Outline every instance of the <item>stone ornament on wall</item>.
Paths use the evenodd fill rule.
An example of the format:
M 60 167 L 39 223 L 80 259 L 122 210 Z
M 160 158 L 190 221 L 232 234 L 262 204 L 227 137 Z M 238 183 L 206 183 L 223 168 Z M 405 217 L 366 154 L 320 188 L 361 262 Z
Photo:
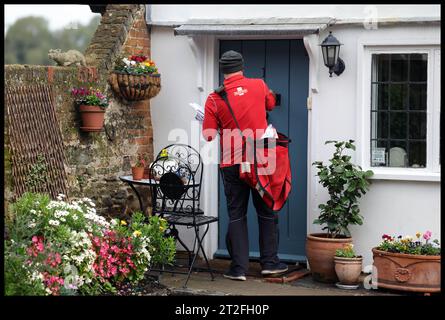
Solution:
M 48 53 L 48 57 L 56 62 L 58 66 L 86 66 L 86 61 L 84 55 L 80 52 L 76 50 L 69 50 L 65 52 L 62 52 L 61 49 L 50 49 Z

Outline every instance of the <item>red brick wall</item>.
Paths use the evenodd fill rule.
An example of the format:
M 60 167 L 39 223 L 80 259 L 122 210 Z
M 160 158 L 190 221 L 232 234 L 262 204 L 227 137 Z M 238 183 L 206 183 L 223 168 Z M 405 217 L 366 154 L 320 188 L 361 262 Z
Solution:
M 144 129 L 129 129 L 129 134 L 131 134 L 133 138 L 133 142 L 139 146 L 138 152 L 147 153 L 152 157 L 153 151 L 153 135 L 151 123 L 150 104 L 148 100 L 137 102 L 132 104 L 131 115 L 135 117 L 142 117 L 144 123 L 150 124 Z M 145 10 L 142 15 L 141 13 L 134 21 L 130 29 L 127 37 L 121 50 L 130 54 L 143 54 L 150 57 L 150 36 L 145 19 Z

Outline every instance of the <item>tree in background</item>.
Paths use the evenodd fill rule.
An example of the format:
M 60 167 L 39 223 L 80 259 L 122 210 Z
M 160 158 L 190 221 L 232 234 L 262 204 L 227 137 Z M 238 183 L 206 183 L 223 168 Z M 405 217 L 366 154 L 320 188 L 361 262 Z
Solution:
M 84 52 L 94 34 L 100 21 L 100 17 L 95 17 L 86 25 L 79 24 L 70 26 L 51 32 L 48 27 L 48 22 L 45 18 L 29 16 L 19 19 L 8 29 L 5 39 L 5 64 L 22 64 L 45 65 L 55 65 L 56 63 L 48 58 L 48 53 L 49 49 L 59 48 L 63 51 L 74 49 Z

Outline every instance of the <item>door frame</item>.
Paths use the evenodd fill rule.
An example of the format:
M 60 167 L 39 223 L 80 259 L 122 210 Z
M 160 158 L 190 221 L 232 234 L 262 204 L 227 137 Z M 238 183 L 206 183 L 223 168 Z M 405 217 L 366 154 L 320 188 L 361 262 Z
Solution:
M 318 93 L 318 68 L 321 54 L 318 48 L 320 33 L 302 36 L 272 36 L 266 35 L 244 36 L 213 35 L 193 36 L 188 37 L 188 42 L 196 61 L 198 67 L 197 72 L 197 87 L 200 93 L 200 104 L 204 106 L 207 94 L 213 91 L 219 84 L 219 49 L 220 40 L 262 40 L 291 39 L 303 40 L 304 45 L 308 54 L 309 62 L 308 110 L 307 157 L 307 202 L 306 206 L 307 218 L 312 207 L 316 209 L 311 200 L 316 193 L 316 184 L 314 179 L 311 179 L 311 162 L 315 157 L 311 141 L 316 141 L 317 132 L 312 120 L 312 106 L 314 103 L 314 94 Z M 218 164 L 209 164 L 204 172 L 203 177 L 203 184 L 207 192 L 202 192 L 202 199 L 203 209 L 207 215 L 219 217 L 219 201 L 218 197 L 219 179 L 219 171 Z M 211 224 L 207 235 L 203 242 L 203 246 L 207 256 L 212 257 L 218 249 L 218 241 L 219 237 L 218 224 Z M 219 138 L 212 141 L 208 147 L 211 149 L 212 153 L 218 152 Z M 307 219 L 306 234 L 310 228 L 311 222 Z M 206 142 L 197 142 L 200 147 Z M 199 141 L 203 141 L 201 136 Z

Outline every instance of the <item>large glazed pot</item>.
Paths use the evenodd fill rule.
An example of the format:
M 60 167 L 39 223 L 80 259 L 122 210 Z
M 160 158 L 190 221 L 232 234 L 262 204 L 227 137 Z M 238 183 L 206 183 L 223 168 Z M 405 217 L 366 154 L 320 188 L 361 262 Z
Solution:
M 306 249 L 306 253 L 310 269 L 313 279 L 320 282 L 333 283 L 338 281 L 338 279 L 335 271 L 334 258 L 336 250 L 343 248 L 347 244 L 352 243 L 352 238 L 348 237 L 338 238 L 328 238 L 328 235 L 324 233 L 315 233 L 307 235 Z
M 339 257 L 334 257 L 335 266 L 335 270 L 339 280 L 341 284 L 348 285 L 354 285 L 358 284 L 359 279 L 362 269 L 362 257 L 351 258 Z
M 440 292 L 441 268 L 441 256 L 414 255 L 388 252 L 379 250 L 373 247 L 373 257 L 378 287 L 392 289 L 427 293 Z
M 89 105 L 79 105 L 79 111 L 81 115 L 82 125 L 81 130 L 87 132 L 97 132 L 102 130 L 104 122 L 105 109 L 99 106 Z
M 112 72 L 109 79 L 109 82 L 114 92 L 119 95 L 123 98 L 129 101 L 137 101 L 149 99 L 154 97 L 160 92 L 161 86 L 161 81 L 160 74 L 131 75 L 124 73 Z

